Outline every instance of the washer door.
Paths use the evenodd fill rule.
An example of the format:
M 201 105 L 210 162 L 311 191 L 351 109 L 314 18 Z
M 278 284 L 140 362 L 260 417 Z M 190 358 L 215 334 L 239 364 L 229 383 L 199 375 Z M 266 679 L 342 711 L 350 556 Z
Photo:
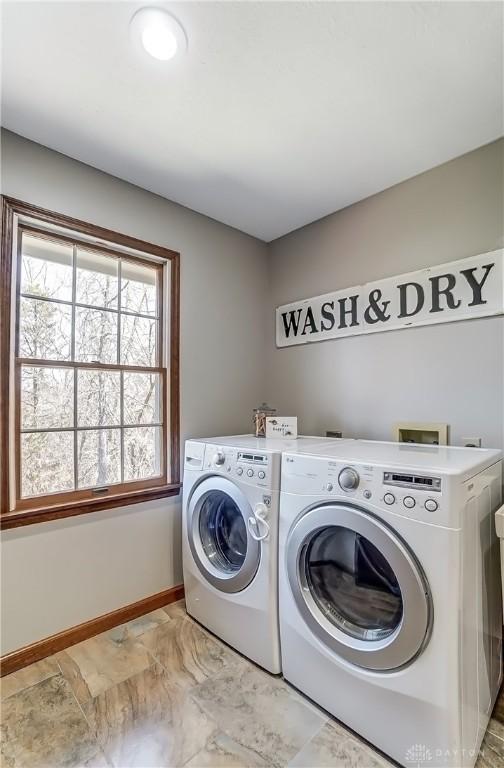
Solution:
M 189 500 L 187 514 L 187 532 L 190 548 L 196 564 L 202 574 L 211 585 L 224 592 L 237 592 L 245 588 L 254 578 L 260 559 L 260 545 L 248 532 L 247 521 L 253 514 L 250 504 L 244 495 L 234 483 L 227 479 L 214 476 L 204 480 L 197 486 Z
M 429 589 L 420 565 L 411 551 L 390 527 L 369 513 L 349 505 L 335 504 L 315 507 L 306 512 L 293 527 L 287 542 L 287 567 L 290 586 L 301 614 L 315 635 L 342 658 L 351 663 L 370 670 L 389 671 L 405 666 L 417 656 L 428 641 L 432 620 L 432 602 Z

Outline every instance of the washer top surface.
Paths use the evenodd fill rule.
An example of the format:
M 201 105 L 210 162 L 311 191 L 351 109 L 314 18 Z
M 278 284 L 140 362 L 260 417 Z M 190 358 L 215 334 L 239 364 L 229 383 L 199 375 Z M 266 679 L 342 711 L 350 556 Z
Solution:
M 307 452 L 320 446 L 326 446 L 342 442 L 348 443 L 354 441 L 336 438 L 326 438 L 319 436 L 303 436 L 293 439 L 286 439 L 258 438 L 250 434 L 245 435 L 225 436 L 191 439 L 190 442 L 196 442 L 228 447 L 261 450 L 265 450 L 271 452 L 284 452 L 295 453 L 299 451 Z
M 324 458 L 337 459 L 349 463 L 360 463 L 377 464 L 396 468 L 401 467 L 413 469 L 436 471 L 440 473 L 459 475 L 466 480 L 502 459 L 502 451 L 491 449 L 482 449 L 447 446 L 423 445 L 405 443 L 337 439 L 328 444 L 303 447 L 303 453 Z M 291 453 L 290 449 L 282 449 L 287 453 Z

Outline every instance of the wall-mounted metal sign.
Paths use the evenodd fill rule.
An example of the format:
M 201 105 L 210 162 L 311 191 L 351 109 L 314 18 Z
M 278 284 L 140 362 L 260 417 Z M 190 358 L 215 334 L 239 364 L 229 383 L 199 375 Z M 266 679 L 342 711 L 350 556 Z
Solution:
M 278 348 L 360 334 L 366 334 L 415 326 L 458 321 L 487 316 L 504 314 L 504 248 L 495 251 L 347 289 L 340 290 L 314 298 L 296 301 L 276 309 L 276 341 Z

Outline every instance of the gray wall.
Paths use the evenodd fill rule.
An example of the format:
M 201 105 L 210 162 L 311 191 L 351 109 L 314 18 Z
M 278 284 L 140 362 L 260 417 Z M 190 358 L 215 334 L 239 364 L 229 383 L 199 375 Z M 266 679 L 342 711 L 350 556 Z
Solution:
M 263 243 L 237 231 L 8 132 L 2 132 L 2 193 L 180 251 L 181 259 L 181 438 L 250 431 L 252 408 L 267 395 L 259 362 L 263 359 L 266 336 L 264 290 L 267 280 L 267 248 Z M 170 499 L 2 532 L 2 653 L 7 652 L 157 592 L 181 582 L 180 500 Z
M 503 202 L 504 140 L 500 140 L 445 164 L 303 228 L 270 244 L 270 271 L 271 301 L 268 332 L 270 380 L 269 399 L 284 415 L 298 415 L 300 430 L 306 433 L 323 433 L 326 428 L 342 428 L 346 436 L 391 439 L 392 424 L 399 420 L 448 422 L 451 428 L 452 444 L 459 444 L 462 437 L 482 437 L 485 447 L 503 446 L 503 373 L 504 361 L 503 318 L 492 318 L 351 337 L 279 350 L 274 347 L 274 308 L 280 304 L 500 248 L 504 245 Z

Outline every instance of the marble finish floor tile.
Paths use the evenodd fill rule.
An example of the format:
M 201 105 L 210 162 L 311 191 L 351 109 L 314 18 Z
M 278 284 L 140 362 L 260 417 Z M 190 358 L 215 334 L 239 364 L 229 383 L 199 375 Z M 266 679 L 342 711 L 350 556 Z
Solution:
M 112 764 L 118 768 L 147 768 L 160 766 L 177 768 L 185 763 L 204 748 L 210 738 L 217 730 L 216 724 L 188 695 L 185 689 L 173 684 L 168 674 L 159 664 L 155 665 L 108 689 L 84 705 L 84 712 L 92 731 Z
M 282 681 L 269 675 L 250 664 L 220 673 L 196 687 L 190 694 L 218 724 L 220 729 L 244 748 L 253 752 L 274 766 L 285 766 L 304 745 L 320 728 L 327 719 L 320 714 Z
M 185 600 L 183 599 L 162 608 L 170 618 L 189 618 L 186 611 Z
M 245 747 L 232 739 L 224 733 L 219 732 L 210 739 L 202 750 L 200 751 L 185 764 L 184 768 L 267 768 L 271 765 L 265 761 L 258 753 Z
M 110 687 L 151 666 L 153 662 L 152 658 L 145 647 L 127 633 L 117 633 L 111 630 L 75 645 L 56 655 L 59 664 L 63 673 L 69 682 L 79 703 L 83 704 L 91 698 L 101 693 Z
M 322 711 L 284 681 L 260 670 L 186 616 L 184 600 L 131 621 L 4 678 L 1 684 L 2 767 L 9 768 L 217 768 L 390 768 L 392 763 Z M 504 768 L 504 690 L 500 693 L 478 759 L 477 768 Z
M 327 722 L 319 731 L 298 753 L 289 763 L 289 768 L 336 768 L 385 768 L 393 765 L 378 753 L 373 750 L 366 745 L 350 735 L 344 728 L 333 722 Z
M 188 688 L 192 687 L 231 665 L 248 664 L 240 656 L 201 628 L 193 621 L 185 617 L 175 618 L 140 637 L 139 640 L 158 662 L 164 667 L 173 683 Z
M 157 610 L 146 614 L 114 628 L 107 633 L 110 638 L 115 642 L 119 642 L 123 641 L 127 638 L 136 638 L 170 620 L 170 617 L 164 609 Z
M 504 684 L 497 698 L 497 700 L 492 714 L 492 718 L 497 721 L 504 725 Z
M 504 741 L 493 734 L 487 731 L 480 750 L 480 754 L 475 768 L 503 768 L 504 764 Z
M 55 657 L 49 657 L 3 677 L 0 681 L 0 691 L 2 700 L 52 676 L 60 673 L 60 669 Z
M 96 767 L 108 765 L 67 682 L 62 675 L 58 674 L 10 696 L 2 704 L 1 743 L 2 765 L 8 768 L 55 768 L 62 765 L 67 768 Z
M 498 737 L 504 741 L 504 723 L 501 722 L 492 717 L 489 722 L 487 729 L 487 732 L 492 734 Z

